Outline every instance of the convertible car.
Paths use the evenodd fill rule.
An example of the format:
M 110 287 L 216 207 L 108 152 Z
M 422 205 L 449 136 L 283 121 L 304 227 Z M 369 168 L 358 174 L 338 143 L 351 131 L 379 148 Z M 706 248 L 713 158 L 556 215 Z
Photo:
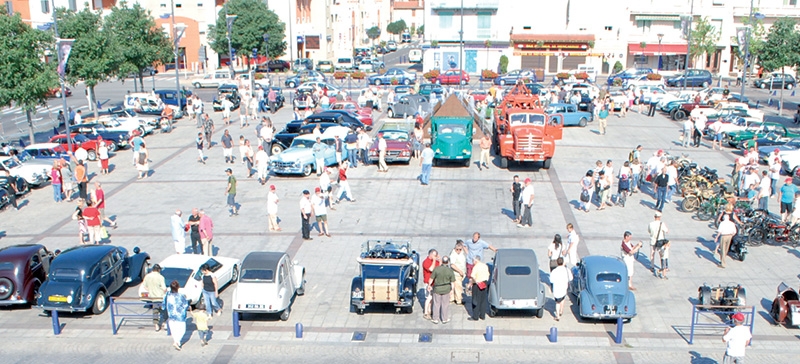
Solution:
M 241 273 L 233 294 L 232 303 L 233 310 L 237 312 L 254 313 L 280 313 L 281 321 L 287 321 L 291 310 L 290 306 L 295 295 L 303 295 L 305 290 L 305 268 L 290 260 L 288 254 L 281 252 L 251 252 L 243 259 Z
M 354 278 L 351 284 L 351 305 L 358 315 L 363 314 L 367 306 L 374 304 L 394 305 L 400 311 L 412 314 L 417 287 L 419 268 L 419 256 L 417 252 L 412 250 L 409 242 L 401 242 L 370 240 L 362 244 L 362 252 L 357 259 L 360 268 L 359 275 Z
M 148 267 L 150 255 L 140 251 L 138 247 L 133 248 L 133 255 L 129 255 L 124 247 L 108 245 L 81 245 L 63 251 L 51 262 L 48 278 L 42 285 L 37 295 L 37 307 L 49 311 L 88 312 L 95 314 L 102 314 L 108 306 L 108 297 L 121 289 L 128 282 L 138 279 L 143 279 Z
M 580 261 L 577 267 L 573 268 L 573 280 L 569 286 L 569 291 L 576 296 L 580 316 L 585 319 L 606 320 L 621 318 L 629 320 L 636 316 L 635 296 L 628 288 L 628 278 L 626 264 L 618 258 L 605 256 L 587 256 Z
M 540 280 L 538 262 L 535 252 L 531 249 L 499 249 L 495 254 L 493 267 L 490 280 L 488 297 L 489 301 L 489 316 L 495 316 L 499 310 L 533 310 L 538 318 L 543 318 L 544 306 L 546 301 L 544 285 Z
M 168 257 L 158 264 L 162 267 L 161 273 L 167 285 L 174 280 L 179 281 L 180 287 L 179 292 L 186 296 L 191 305 L 197 304 L 201 299 L 203 287 L 202 280 L 202 273 L 199 268 L 206 263 L 209 266 L 213 276 L 217 279 L 218 287 L 221 291 L 222 288 L 230 283 L 234 282 L 238 279 L 240 262 L 239 259 L 222 257 L 218 256 L 210 257 L 204 255 L 190 254 L 175 254 Z
M 46 280 L 53 254 L 40 244 L 21 244 L 7 247 L 0 249 L 0 306 L 21 305 L 32 304 L 35 299 L 35 295 L 42 283 Z

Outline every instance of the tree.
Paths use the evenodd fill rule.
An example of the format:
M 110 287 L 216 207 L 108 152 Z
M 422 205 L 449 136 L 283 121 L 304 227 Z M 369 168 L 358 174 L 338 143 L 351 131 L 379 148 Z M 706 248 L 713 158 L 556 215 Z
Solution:
M 387 24 L 386 31 L 391 34 L 394 35 L 398 35 L 406 31 L 407 26 L 404 20 L 400 18 L 400 20 Z
M 784 67 L 788 66 L 792 67 L 800 64 L 800 44 L 800 35 L 795 28 L 796 22 L 788 18 L 780 18 L 770 28 L 762 49 L 760 51 L 760 63 L 763 68 L 770 71 L 774 71 L 779 69 L 782 76 L 784 75 Z M 783 91 L 784 87 L 781 87 L 780 100 L 778 111 L 780 116 L 782 114 L 783 98 Z
M 110 32 L 102 26 L 101 12 L 92 12 L 89 8 L 87 3 L 84 9 L 78 12 L 61 8 L 57 10 L 59 36 L 66 39 L 74 39 L 70 56 L 67 64 L 68 68 L 66 75 L 67 81 L 73 84 L 82 81 L 86 84 L 91 100 L 96 100 L 94 89 L 98 83 L 106 80 L 115 73 L 119 65 L 118 46 Z M 95 117 L 99 116 L 98 111 L 94 104 L 89 106 L 95 110 Z
M 416 30 L 416 34 L 424 35 L 424 25 L 420 25 Z
M 138 74 L 141 88 L 144 89 L 142 75 L 145 69 L 152 66 L 169 62 L 174 59 L 173 48 L 169 35 L 165 33 L 161 27 L 157 27 L 150 11 L 143 8 L 137 3 L 129 8 L 126 1 L 121 1 L 118 6 L 114 6 L 109 14 L 105 17 L 104 30 L 108 32 L 120 46 L 117 60 L 119 64 L 116 71 L 118 77 L 123 78 L 127 75 L 134 72 Z
M 19 13 L 10 16 L 4 15 L 0 16 L 0 40 L 0 68 L 0 107 L 15 105 L 21 108 L 25 111 L 30 132 L 29 141 L 34 143 L 34 135 L 32 115 L 37 106 L 45 104 L 50 90 L 58 86 L 59 82 L 54 63 L 44 63 L 46 53 L 55 52 L 53 34 L 33 28 L 23 22 Z
M 717 44 L 719 40 L 719 32 L 709 21 L 707 17 L 702 17 L 697 23 L 691 34 L 690 58 L 694 59 L 702 55 L 706 55 L 714 53 L 717 49 Z
M 750 56 L 751 54 L 750 63 L 751 68 L 755 56 L 756 58 L 763 48 L 766 31 L 763 24 L 763 20 L 755 16 L 751 17 L 743 17 L 741 21 L 744 26 L 749 27 L 750 31 L 746 35 Z M 744 44 L 739 44 L 739 62 L 742 66 L 742 70 L 744 70 L 744 65 L 743 60 L 746 56 L 744 53 Z M 753 12 L 757 13 L 758 9 L 754 7 Z
M 228 54 L 228 47 L 226 14 L 237 16 L 231 28 L 231 48 L 239 50 L 238 54 L 249 55 L 252 49 L 257 48 L 259 54 L 265 55 L 270 58 L 280 57 L 286 53 L 287 43 L 285 39 L 285 25 L 273 11 L 269 10 L 261 0 L 229 0 L 227 4 L 227 14 L 223 7 L 218 14 L 216 24 L 209 26 L 208 38 L 211 49 L 220 54 Z M 268 34 L 269 40 L 265 51 L 263 35 Z M 250 59 L 248 56 L 248 67 Z
M 373 27 L 366 29 L 366 33 L 369 39 L 371 39 L 374 43 L 374 40 L 380 37 L 381 31 L 377 26 L 373 26 Z

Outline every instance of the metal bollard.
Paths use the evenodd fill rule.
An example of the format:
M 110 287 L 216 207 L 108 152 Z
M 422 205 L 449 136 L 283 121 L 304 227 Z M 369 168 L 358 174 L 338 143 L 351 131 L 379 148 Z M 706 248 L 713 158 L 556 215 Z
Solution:
M 240 337 L 240 333 L 241 327 L 239 321 L 239 313 L 235 311 L 232 311 L 232 316 L 233 336 L 236 337 Z
M 552 343 L 556 343 L 557 341 L 558 335 L 558 331 L 557 327 L 554 326 L 550 328 L 549 341 Z
M 760 101 L 757 100 L 756 103 L 755 107 L 757 110 L 760 106 Z
M 618 317 L 617 322 L 617 328 L 615 338 L 615 342 L 616 344 L 620 344 L 622 343 L 623 327 L 623 321 L 622 317 Z
M 54 335 L 60 335 L 61 331 L 61 327 L 58 316 L 58 311 L 54 310 L 51 313 L 52 322 Z
M 303 338 L 303 327 L 302 323 L 296 323 L 295 328 L 295 332 L 296 338 Z
M 493 340 L 493 327 L 491 326 L 487 326 L 486 329 L 485 336 L 485 340 L 488 342 L 492 342 Z

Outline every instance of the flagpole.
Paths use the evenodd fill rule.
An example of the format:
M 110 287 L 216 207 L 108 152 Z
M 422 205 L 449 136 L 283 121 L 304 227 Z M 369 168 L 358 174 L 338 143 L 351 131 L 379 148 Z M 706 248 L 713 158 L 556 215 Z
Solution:
M 56 49 L 58 64 L 58 73 L 60 85 L 65 127 L 65 131 L 68 148 L 68 152 L 72 153 L 73 150 L 69 116 L 66 95 L 65 79 L 66 67 L 66 60 L 64 60 L 62 64 L 62 58 L 67 57 L 67 54 L 62 55 L 61 42 L 58 31 L 57 24 L 57 18 L 56 14 L 55 1 L 51 0 L 52 8 L 54 33 L 56 41 Z

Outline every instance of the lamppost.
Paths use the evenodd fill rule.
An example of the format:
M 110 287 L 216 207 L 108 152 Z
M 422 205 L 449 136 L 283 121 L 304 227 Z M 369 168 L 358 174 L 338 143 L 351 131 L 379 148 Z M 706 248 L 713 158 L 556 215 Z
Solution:
M 745 87 L 747 80 L 748 69 L 750 61 L 749 46 L 749 41 L 752 23 L 753 13 L 753 0 L 751 0 L 750 4 L 750 8 L 748 18 L 748 25 L 745 31 L 745 39 L 743 59 L 743 68 L 741 90 L 740 96 L 742 101 L 743 99 L 744 101 Z
M 292 49 L 292 44 L 294 41 L 295 48 L 297 45 L 296 40 L 292 38 L 292 24 L 297 20 L 292 18 L 292 0 L 288 0 L 288 22 L 287 20 L 288 26 L 289 52 L 290 56 L 290 65 L 293 65 L 294 57 L 294 52 Z M 353 39 L 355 37 L 353 31 Z
M 63 110 L 65 127 L 65 133 L 69 151 L 72 151 L 72 142 L 68 109 L 66 97 L 65 75 L 66 69 L 66 65 L 64 64 L 63 73 L 59 72 L 59 78 Z M 62 54 L 62 44 L 68 44 L 71 48 L 72 39 L 58 39 L 59 35 L 57 25 L 57 21 L 55 4 L 55 0 L 51 0 L 54 33 L 56 40 L 56 46 L 57 60 L 60 67 L 62 64 L 63 57 L 69 56 L 66 54 Z
M 660 33 L 657 34 L 658 40 L 658 54 L 659 52 L 658 59 L 658 64 L 657 66 L 659 73 L 662 67 L 662 52 L 661 45 L 664 34 Z
M 685 60 L 684 69 L 685 73 L 688 70 L 690 58 L 691 48 L 691 37 L 693 17 L 693 10 L 694 0 L 692 0 L 690 10 L 690 14 L 688 17 L 684 17 L 685 21 L 687 21 L 686 36 L 687 34 L 687 50 Z M 685 74 L 683 78 L 683 83 L 682 90 L 686 88 L 687 78 Z
M 182 96 L 180 84 L 179 69 L 180 58 L 179 49 L 179 45 L 180 39 L 184 32 L 186 27 L 184 25 L 176 26 L 175 19 L 175 11 L 174 0 L 171 0 L 171 17 L 173 33 L 174 51 L 175 62 L 176 86 L 176 96 L 179 110 L 182 108 Z M 155 90 L 155 82 L 153 87 Z
M 463 53 L 464 43 L 463 39 L 464 27 L 464 2 L 465 1 L 461 0 L 460 13 L 460 19 L 459 44 L 459 57 L 458 61 L 459 67 L 459 88 L 464 81 L 462 78 L 463 76 L 463 63 L 464 57 Z
M 265 52 L 266 66 L 267 78 L 271 81 L 269 73 L 269 52 L 269 43 L 270 35 L 266 33 L 265 32 L 262 36 L 265 43 Z
M 232 80 L 234 78 L 235 74 L 233 63 L 234 54 L 231 42 L 231 38 L 232 26 L 234 22 L 238 15 L 231 15 L 227 14 L 227 1 L 226 3 L 226 16 L 227 34 L 227 38 L 229 54 L 229 60 L 230 76 Z

